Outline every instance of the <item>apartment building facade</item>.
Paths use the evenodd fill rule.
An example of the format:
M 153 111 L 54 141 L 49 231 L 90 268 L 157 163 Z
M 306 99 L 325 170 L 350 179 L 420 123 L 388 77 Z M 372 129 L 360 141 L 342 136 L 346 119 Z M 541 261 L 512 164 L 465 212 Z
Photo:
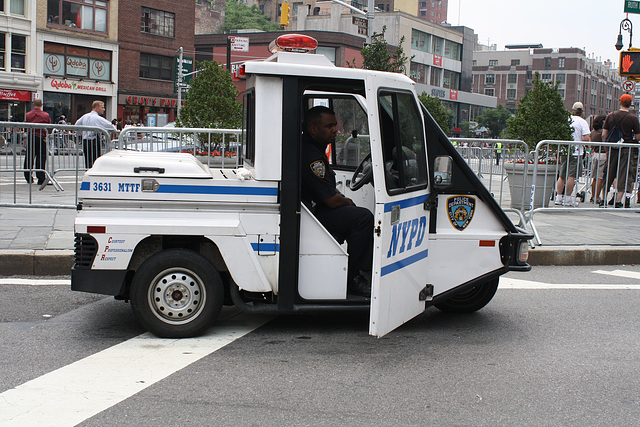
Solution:
M 0 0 L 0 64 L 0 121 L 23 121 L 33 99 L 40 96 L 39 90 L 42 80 L 41 74 L 38 73 L 38 63 L 36 55 L 36 0 Z
M 120 56 L 117 114 L 126 121 L 139 122 L 147 126 L 155 126 L 174 121 L 177 113 L 178 98 L 174 83 L 179 48 L 183 49 L 184 61 L 192 64 L 195 57 L 194 39 L 195 35 L 195 1 L 155 0 L 127 0 L 125 13 L 118 15 Z
M 584 50 L 577 48 L 561 48 L 557 49 L 537 48 L 499 51 L 474 51 L 473 68 L 473 92 L 496 97 L 498 104 L 504 106 L 512 112 L 516 111 L 519 99 L 531 89 L 535 73 L 539 73 L 541 80 L 558 84 L 558 91 L 563 99 L 565 107 L 570 110 L 575 101 L 583 102 L 585 117 L 606 114 L 618 108 L 618 100 L 622 93 L 623 80 L 618 74 L 618 70 L 608 61 L 602 62 L 586 55 Z
M 45 111 L 49 113 L 55 121 L 63 114 L 69 122 L 73 122 L 90 110 L 93 101 L 98 100 L 105 102 L 106 118 L 115 118 L 117 103 L 118 62 L 118 28 L 119 2 L 115 0 L 36 0 L 37 8 L 37 38 L 34 55 L 37 59 L 36 73 L 43 78 L 37 94 L 42 97 Z

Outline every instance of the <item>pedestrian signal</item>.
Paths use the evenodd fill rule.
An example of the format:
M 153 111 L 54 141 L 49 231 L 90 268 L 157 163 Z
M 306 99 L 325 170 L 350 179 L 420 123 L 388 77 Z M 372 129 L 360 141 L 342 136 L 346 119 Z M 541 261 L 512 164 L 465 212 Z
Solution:
M 281 6 L 281 13 L 280 24 L 283 26 L 287 26 L 289 25 L 290 15 L 290 8 L 288 3 L 282 3 Z
M 620 53 L 619 72 L 619 76 L 635 76 L 640 78 L 640 50 L 636 51 L 624 51 Z

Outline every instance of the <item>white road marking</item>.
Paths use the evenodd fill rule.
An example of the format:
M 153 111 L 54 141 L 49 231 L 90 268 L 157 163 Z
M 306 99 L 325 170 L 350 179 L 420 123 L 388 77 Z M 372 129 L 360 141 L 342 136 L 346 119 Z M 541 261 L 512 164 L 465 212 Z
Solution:
M 637 285 L 633 284 L 564 284 L 546 283 L 509 278 L 501 277 L 499 284 L 499 289 L 572 289 L 595 290 L 640 290 L 640 284 Z
M 631 278 L 640 280 L 640 272 L 637 272 L 621 270 L 606 271 L 602 270 L 596 270 L 591 273 L 615 276 L 620 277 Z
M 33 426 L 42 425 L 73 426 L 115 405 L 256 329 L 271 319 L 265 316 L 238 314 L 214 327 L 207 336 L 188 339 L 161 339 L 146 333 L 37 378 L 0 394 L 0 426 Z
M 70 279 L 31 279 L 9 278 L 0 279 L 0 285 L 15 285 L 38 286 L 62 286 L 60 285 L 70 286 L 71 282 Z

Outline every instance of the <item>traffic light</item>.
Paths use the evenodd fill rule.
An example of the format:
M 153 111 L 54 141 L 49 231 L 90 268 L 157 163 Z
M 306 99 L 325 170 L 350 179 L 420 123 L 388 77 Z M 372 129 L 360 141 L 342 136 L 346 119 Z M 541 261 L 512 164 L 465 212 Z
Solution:
M 624 51 L 620 53 L 619 72 L 619 76 L 633 76 L 640 77 L 640 50 L 633 50 L 629 51 Z
M 283 26 L 287 26 L 289 25 L 290 15 L 290 9 L 289 4 L 285 2 L 281 4 L 281 11 L 280 24 Z

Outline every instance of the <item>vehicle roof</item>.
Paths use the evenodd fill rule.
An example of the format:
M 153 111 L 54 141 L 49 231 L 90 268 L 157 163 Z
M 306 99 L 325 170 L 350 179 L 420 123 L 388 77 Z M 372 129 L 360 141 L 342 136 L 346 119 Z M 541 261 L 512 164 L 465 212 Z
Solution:
M 352 68 L 337 67 L 328 60 L 324 55 L 286 52 L 278 52 L 266 60 L 254 61 L 248 61 L 244 63 L 246 74 L 302 76 L 309 77 L 341 78 L 346 79 L 364 80 L 374 77 L 379 77 L 388 82 L 396 82 L 405 85 L 416 85 L 413 81 L 404 74 Z

